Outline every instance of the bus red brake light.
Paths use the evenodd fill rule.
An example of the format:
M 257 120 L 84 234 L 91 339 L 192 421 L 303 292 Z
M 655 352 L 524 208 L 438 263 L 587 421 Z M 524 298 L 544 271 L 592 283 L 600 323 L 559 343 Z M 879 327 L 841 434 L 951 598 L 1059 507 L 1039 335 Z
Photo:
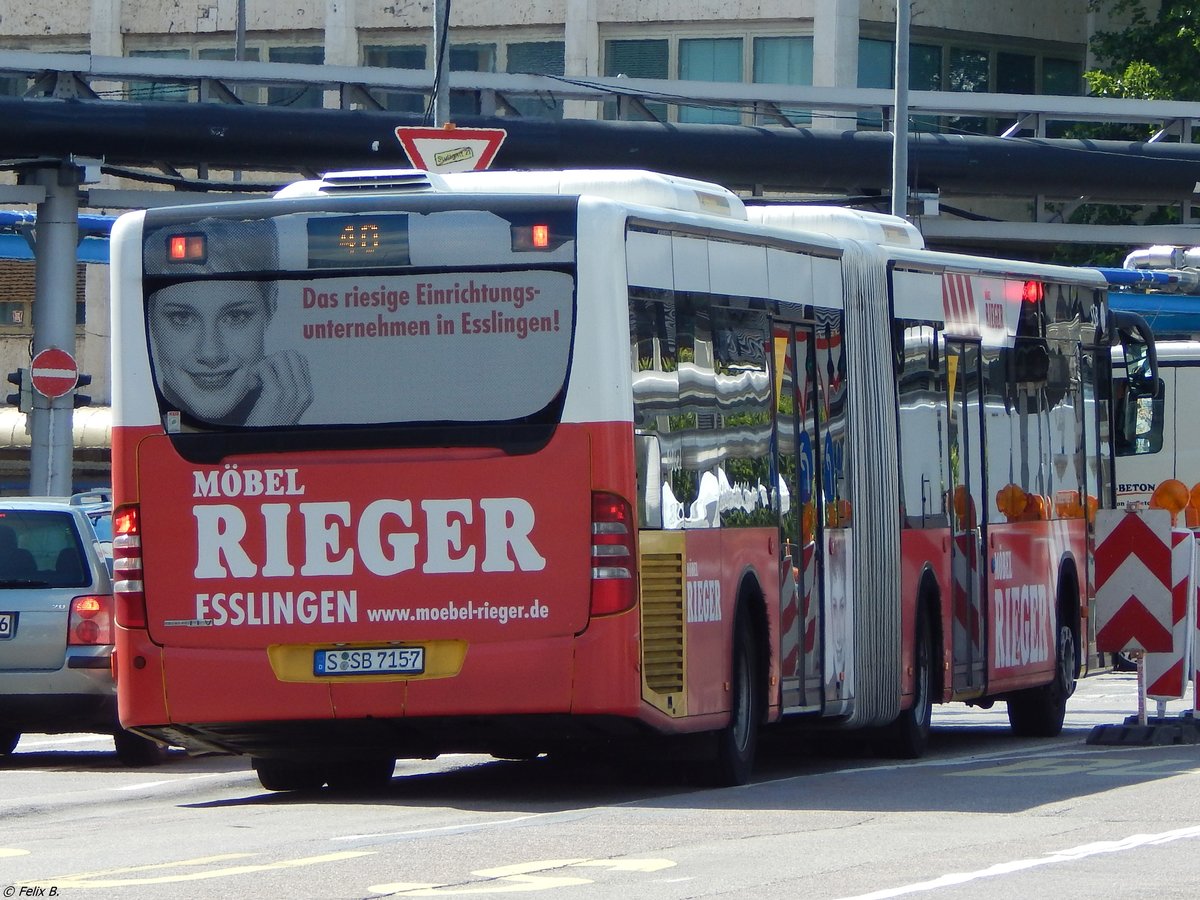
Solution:
M 138 510 L 137 506 L 127 506 L 117 509 L 113 517 L 113 587 L 117 605 L 116 612 L 117 623 L 123 627 L 146 628 L 146 614 L 142 573 L 142 557 Z
M 1044 298 L 1044 287 L 1043 283 L 1039 281 L 1029 280 L 1024 283 L 1022 293 L 1022 300 L 1027 303 L 1036 303 L 1040 301 Z
M 112 607 L 112 598 L 100 595 L 88 595 L 74 598 L 71 605 L 68 627 L 68 645 L 105 645 L 114 643 Z
M 626 500 L 614 494 L 598 492 L 592 494 L 591 557 L 592 574 L 591 615 L 603 615 L 626 611 L 634 606 L 636 599 L 636 583 L 633 575 L 634 559 L 633 507 Z
M 202 263 L 206 261 L 206 237 L 202 234 L 178 234 L 169 236 L 167 240 L 167 257 L 170 262 Z
M 512 226 L 511 231 L 512 247 L 513 251 L 540 251 L 556 249 L 561 242 L 553 241 L 550 224 L 545 223 L 537 223 L 532 225 L 518 226 Z

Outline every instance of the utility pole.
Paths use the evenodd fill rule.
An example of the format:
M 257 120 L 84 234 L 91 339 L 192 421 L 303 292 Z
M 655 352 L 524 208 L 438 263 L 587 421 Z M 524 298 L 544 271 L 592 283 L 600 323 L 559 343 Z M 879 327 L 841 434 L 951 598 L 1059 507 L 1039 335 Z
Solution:
M 434 126 L 441 127 L 450 124 L 449 105 L 450 92 L 449 75 L 449 16 L 450 0 L 435 0 L 434 42 L 435 66 L 433 103 L 434 111 Z
M 907 174 L 908 164 L 909 56 L 909 38 L 911 14 L 910 0 L 897 0 L 897 12 L 895 50 L 893 145 L 892 195 L 891 214 L 904 218 L 908 217 L 908 191 Z
M 76 287 L 76 269 L 78 234 L 78 189 L 84 175 L 81 167 L 69 162 L 37 168 L 30 179 L 45 188 L 45 198 L 37 207 L 35 262 L 36 284 L 33 317 L 33 356 L 48 348 L 58 348 L 75 357 Z M 50 398 L 34 391 L 31 414 L 30 494 L 36 496 L 64 496 L 73 491 L 73 420 L 74 398 L 72 393 Z

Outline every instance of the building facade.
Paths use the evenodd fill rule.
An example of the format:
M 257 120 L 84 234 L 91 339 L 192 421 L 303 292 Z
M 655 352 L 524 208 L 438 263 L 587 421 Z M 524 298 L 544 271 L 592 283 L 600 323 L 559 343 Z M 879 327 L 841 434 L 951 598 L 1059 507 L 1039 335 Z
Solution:
M 495 0 L 448 0 L 450 70 L 548 75 L 576 83 L 599 77 L 848 88 L 892 88 L 894 83 L 895 3 L 891 0 L 540 0 L 519 4 Z M 48 0 L 40 4 L 0 0 L 0 50 L 215 62 L 232 60 L 417 70 L 435 69 L 434 0 L 141 0 Z M 965 4 L 957 0 L 916 0 L 912 7 L 909 86 L 915 90 L 1082 95 L 1091 33 L 1121 25 L 1088 8 L 1090 0 L 1010 0 Z M 94 380 L 88 391 L 99 408 L 109 403 L 107 265 L 94 263 L 78 266 L 76 357 Z M 33 261 L 0 258 L 0 365 L 6 373 L 27 365 L 32 344 Z M 551 94 L 517 98 L 505 113 L 540 117 L 614 118 L 629 114 L 615 103 L 564 99 Z M 647 102 L 638 111 L 667 122 L 755 125 L 759 120 L 745 106 Z M 302 108 L 337 104 L 340 99 L 308 86 L 239 87 L 241 101 Z M 150 82 L 91 84 L 102 98 L 135 100 L 195 100 L 194 87 Z M 0 488 L 11 489 L 5 469 L 20 464 L 23 417 L 7 406 L 0 411 Z M 833 129 L 886 127 L 880 116 L 843 116 L 792 108 L 782 112 L 796 126 Z M 980 116 L 914 122 L 915 128 L 994 134 L 1004 124 Z M 418 91 L 375 94 L 378 105 L 403 112 L 422 112 L 429 98 Z M 451 96 L 451 116 L 480 113 L 480 95 L 459 91 Z M 32 81 L 14 76 L 0 79 L 0 93 L 23 95 Z

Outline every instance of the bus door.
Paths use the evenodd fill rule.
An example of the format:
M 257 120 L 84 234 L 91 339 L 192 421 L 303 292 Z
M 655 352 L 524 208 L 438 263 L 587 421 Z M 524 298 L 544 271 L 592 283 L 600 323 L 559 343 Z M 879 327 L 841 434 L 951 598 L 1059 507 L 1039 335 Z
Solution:
M 820 520 L 821 498 L 818 388 L 815 332 L 813 326 L 776 323 L 773 331 L 777 414 L 775 440 L 783 524 L 781 555 L 781 649 L 782 705 L 786 711 L 812 710 L 821 708 L 823 615 L 820 599 Z
M 960 699 L 983 694 L 986 665 L 984 634 L 986 592 L 985 535 L 987 505 L 984 480 L 983 401 L 982 357 L 978 343 L 947 339 L 945 343 L 946 384 L 948 401 L 949 470 L 947 482 L 950 486 L 948 502 L 951 526 L 952 617 L 952 682 L 955 698 Z

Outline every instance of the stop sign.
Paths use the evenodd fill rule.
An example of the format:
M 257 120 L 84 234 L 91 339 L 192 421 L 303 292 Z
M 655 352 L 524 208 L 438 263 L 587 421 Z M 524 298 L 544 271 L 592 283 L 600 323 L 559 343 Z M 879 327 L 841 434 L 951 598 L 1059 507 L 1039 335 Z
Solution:
M 73 390 L 78 382 L 78 367 L 72 355 L 66 351 L 56 348 L 48 348 L 36 354 L 31 363 L 31 380 L 33 388 L 46 397 L 52 399 L 63 396 Z

